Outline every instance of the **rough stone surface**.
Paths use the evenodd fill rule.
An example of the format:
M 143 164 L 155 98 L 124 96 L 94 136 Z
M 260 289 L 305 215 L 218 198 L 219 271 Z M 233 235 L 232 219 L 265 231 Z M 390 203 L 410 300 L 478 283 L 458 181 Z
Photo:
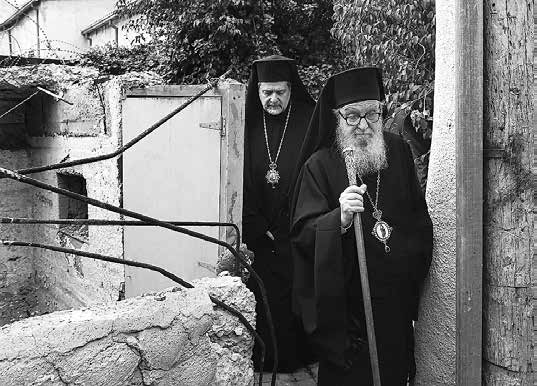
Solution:
M 25 319 L 0 328 L 0 384 L 4 386 L 33 385 L 182 385 L 186 386 L 207 385 L 251 385 L 253 381 L 253 370 L 250 358 L 253 345 L 252 338 L 236 318 L 214 307 L 207 294 L 210 293 L 243 312 L 246 318 L 253 323 L 255 319 L 253 294 L 237 278 L 225 277 L 200 280 L 194 289 L 173 288 L 164 292 L 78 310 L 61 311 L 42 316 Z
M 213 316 L 213 322 L 209 334 L 214 351 L 219 358 L 215 378 L 215 385 L 229 385 L 246 386 L 251 384 L 254 375 L 251 358 L 254 341 L 253 337 L 237 317 L 231 315 L 217 307 Z M 239 277 L 224 276 L 217 279 L 206 278 L 195 281 L 194 286 L 207 289 L 208 293 L 227 304 L 241 311 L 251 325 L 255 328 L 255 297 L 242 283 Z
M 96 80 L 99 76 L 98 70 L 94 68 L 88 67 L 70 66 L 51 64 L 42 64 L 44 65 L 26 66 L 19 66 L 0 68 L 0 86 L 11 88 L 25 89 L 37 86 L 46 87 L 50 87 L 54 91 L 58 91 Z M 162 84 L 164 83 L 161 77 L 153 72 L 131 72 L 126 74 L 114 77 L 106 76 L 100 79 L 105 81 L 109 79 L 117 79 L 126 88 L 142 87 L 142 86 Z
M 26 250 L 0 247 L 0 325 L 28 316 L 35 307 L 36 300 L 32 295 L 35 280 L 32 257 Z M 15 181 L 0 180 L 0 217 L 30 217 L 31 203 L 31 189 Z M 13 168 L 23 168 L 28 166 L 28 153 L 23 150 L 12 151 L 0 150 L 0 165 Z M 13 239 L 27 239 L 29 235 L 28 228 L 21 225 L 8 225 L 0 224 L 0 238 Z
M 452 50 L 455 45 L 455 1 L 437 2 L 436 16 L 437 26 L 436 45 L 435 114 L 426 197 L 434 229 L 434 244 L 432 264 L 425 285 L 420 306 L 419 317 L 416 327 L 416 354 L 417 370 L 416 385 L 455 385 L 456 356 L 456 211 L 455 127 L 454 122 L 455 104 L 455 91 L 453 79 L 455 78 L 455 57 Z

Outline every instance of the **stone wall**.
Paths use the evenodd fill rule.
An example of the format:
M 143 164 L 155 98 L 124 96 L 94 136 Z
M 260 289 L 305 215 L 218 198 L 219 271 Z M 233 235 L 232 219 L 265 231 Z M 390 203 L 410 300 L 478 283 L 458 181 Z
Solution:
M 0 328 L 0 383 L 4 386 L 16 386 L 24 384 L 41 385 L 182 385 L 186 386 L 209 385 L 253 385 L 253 370 L 250 358 L 253 345 L 252 337 L 238 319 L 214 307 L 208 296 L 209 292 L 241 312 L 254 325 L 255 311 L 254 295 L 236 277 L 222 277 L 214 279 L 204 279 L 196 283 L 197 287 L 193 289 L 175 288 L 159 293 L 84 309 L 55 312 L 51 314 L 25 319 Z

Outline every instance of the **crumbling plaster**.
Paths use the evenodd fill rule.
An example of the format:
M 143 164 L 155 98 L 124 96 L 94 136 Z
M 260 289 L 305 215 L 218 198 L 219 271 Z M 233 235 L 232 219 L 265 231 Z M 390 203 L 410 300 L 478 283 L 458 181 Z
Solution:
M 18 249 L 5 249 L 0 251 L 0 300 L 0 325 L 28 316 L 29 311 L 35 307 L 36 299 L 31 294 L 35 285 L 35 279 L 32 256 L 25 251 Z M 14 181 L 0 180 L 0 216 L 11 217 L 31 217 L 31 189 Z M 0 151 L 0 164 L 16 169 L 28 167 L 28 154 L 24 149 L 14 151 Z M 0 226 L 0 234 L 2 238 L 11 239 L 27 239 L 31 237 L 28 228 L 21 225 Z
M 235 316 L 214 307 L 208 296 L 212 294 L 242 312 L 251 324 L 255 323 L 255 304 L 253 295 L 236 277 L 222 277 L 214 279 L 204 279 L 197 282 L 194 289 L 174 288 L 158 293 L 130 299 L 119 302 L 76 310 L 63 311 L 22 320 L 0 328 L 0 385 L 11 386 L 24 384 L 41 385 L 183 385 L 187 386 L 208 385 L 231 385 L 244 386 L 253 384 L 253 373 L 251 355 L 253 344 L 252 337 Z
M 454 54 L 455 40 L 455 1 L 437 2 L 436 17 L 437 26 L 436 43 L 435 93 L 434 98 L 435 113 L 426 197 L 434 231 L 434 243 L 432 263 L 422 296 L 418 321 L 416 327 L 416 351 L 417 373 L 415 384 L 428 386 L 455 385 L 456 357 L 456 208 L 455 128 L 454 124 L 455 104 L 455 90 L 453 80 L 455 76 L 455 58 Z
M 0 68 L 0 86 L 22 97 L 34 91 L 36 86 L 44 87 L 60 95 L 73 105 L 57 100 L 46 104 L 48 111 L 36 120 L 26 119 L 28 125 L 43 125 L 45 136 L 26 135 L 27 148 L 18 151 L 0 150 L 2 165 L 16 169 L 29 166 L 37 166 L 109 153 L 121 146 L 121 101 L 127 89 L 163 83 L 161 78 L 152 73 L 131 73 L 114 77 L 100 77 L 96 69 L 71 66 L 49 65 Z M 0 247 L 0 276 L 3 269 L 8 275 L 14 273 L 13 264 L 6 267 L 6 262 L 14 256 L 23 256 L 24 268 L 17 269 L 16 278 L 32 276 L 42 312 L 90 305 L 105 301 L 116 301 L 120 295 L 121 284 L 124 280 L 124 266 L 42 250 Z M 65 237 L 60 241 L 59 225 L 2 225 L 0 229 L 2 239 L 12 239 L 64 245 L 116 257 L 123 257 L 123 231 L 121 227 L 89 227 L 88 240 Z M 59 216 L 58 195 L 44 190 L 25 186 L 17 182 L 1 180 L 0 189 L 11 194 L 2 195 L 4 200 L 10 200 L 10 212 L 2 211 L 4 216 L 55 219 Z M 121 196 L 120 167 L 116 157 L 109 160 L 62 169 L 60 173 L 70 173 L 82 176 L 86 181 L 88 196 L 115 205 L 120 205 Z M 114 220 L 120 220 L 119 215 L 89 205 L 87 217 Z M 56 187 L 58 170 L 36 174 L 32 176 Z M 12 186 L 24 192 L 14 191 Z

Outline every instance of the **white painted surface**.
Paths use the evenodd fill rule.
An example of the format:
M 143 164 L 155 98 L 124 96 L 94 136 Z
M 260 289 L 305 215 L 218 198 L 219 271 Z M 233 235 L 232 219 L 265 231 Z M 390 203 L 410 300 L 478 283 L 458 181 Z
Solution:
M 126 47 L 131 47 L 137 43 L 135 39 L 139 33 L 134 31 L 129 31 L 126 27 L 130 19 L 118 18 L 88 34 L 88 38 L 91 38 L 91 47 L 103 46 L 107 44 L 116 45 Z M 150 36 L 146 33 L 142 33 L 143 39 L 141 43 L 150 41 Z M 117 30 L 117 43 L 116 40 L 116 28 Z
M 456 148 L 455 133 L 455 27 L 455 0 L 436 2 L 436 41 L 435 98 L 434 102 L 435 110 L 430 162 L 426 197 L 434 229 L 434 244 L 432 265 L 425 286 L 420 306 L 419 318 L 416 328 L 416 352 L 417 372 L 416 385 L 432 386 L 447 385 L 455 385 L 456 379 L 456 214 L 456 181 L 455 152 Z
M 220 131 L 200 127 L 200 123 L 221 122 L 221 97 L 202 97 L 164 124 L 125 153 L 123 157 L 123 195 L 125 208 L 164 220 L 187 221 L 220 221 Z M 217 245 L 169 230 L 155 227 L 125 227 L 124 258 L 154 264 L 166 269 L 186 280 L 214 275 L 210 267 L 215 267 L 218 255 Z M 123 139 L 124 144 L 187 100 L 185 97 L 145 97 L 139 98 L 127 97 L 123 107 Z M 131 296 L 168 287 L 175 284 L 160 274 L 139 268 L 126 267 L 126 295 Z M 218 239 L 219 231 L 217 227 L 191 228 Z
M 11 30 L 13 38 L 12 55 L 35 56 L 46 58 L 71 58 L 78 53 L 86 51 L 89 46 L 87 39 L 80 32 L 91 24 L 112 12 L 115 8 L 115 1 L 107 0 L 43 0 L 24 17 L 17 22 Z M 9 48 L 7 36 L 7 31 L 1 31 L 0 36 L 0 55 L 9 55 Z M 39 39 L 39 54 L 37 50 L 37 43 Z M 37 25 L 39 23 L 39 33 Z

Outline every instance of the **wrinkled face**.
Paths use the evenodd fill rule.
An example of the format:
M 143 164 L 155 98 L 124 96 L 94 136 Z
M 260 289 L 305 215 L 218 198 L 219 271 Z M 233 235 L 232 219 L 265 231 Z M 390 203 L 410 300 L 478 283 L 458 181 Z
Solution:
M 259 96 L 263 109 L 272 115 L 277 115 L 282 113 L 288 106 L 291 94 L 290 83 L 285 81 L 279 82 L 259 82 L 258 90 L 259 92 Z
M 342 137 L 348 140 L 353 140 L 357 146 L 362 147 L 367 146 L 371 141 L 374 135 L 382 131 L 382 119 L 381 115 L 382 111 L 381 103 L 376 100 L 366 100 L 345 105 L 337 110 L 338 122 L 338 128 Z
M 379 171 L 387 167 L 387 156 L 382 129 L 382 119 L 381 114 L 382 108 L 380 102 L 371 100 L 354 103 L 346 105 L 341 108 L 333 111 L 338 120 L 338 126 L 336 129 L 336 140 L 339 150 L 343 154 L 345 149 L 350 148 L 354 149 L 354 162 L 357 174 L 362 176 Z

